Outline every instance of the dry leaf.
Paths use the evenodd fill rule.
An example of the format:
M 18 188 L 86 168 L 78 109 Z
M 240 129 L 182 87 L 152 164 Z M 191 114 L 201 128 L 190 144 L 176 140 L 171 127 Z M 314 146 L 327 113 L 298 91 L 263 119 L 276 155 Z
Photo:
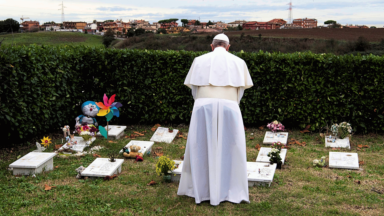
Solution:
M 250 137 L 250 140 L 253 140 L 254 138 L 255 137 Z
M 364 165 L 364 161 L 359 161 L 359 165 Z
M 58 164 L 56 167 L 55 165 L 55 169 L 59 168 Z
M 182 160 L 184 160 L 184 155 L 179 158 Z
M 104 180 L 109 180 L 107 181 L 112 180 L 114 180 L 112 179 L 119 177 L 115 174 L 111 176 L 108 176 L 104 177 Z
M 125 136 L 126 139 L 131 137 L 129 137 L 129 136 Z
M 261 127 L 260 125 L 259 130 L 263 130 L 265 127 L 265 125 L 262 126 Z
M 45 186 L 45 191 L 47 191 L 52 190 L 50 189 L 57 187 L 55 186 L 48 186 L 46 183 Z
M 162 147 L 156 147 L 156 150 L 162 150 Z
M 303 142 L 300 144 L 305 145 L 306 145 L 306 142 Z
M 187 140 L 187 137 L 183 137 L 183 139 Z
M 369 148 L 369 146 L 367 145 L 363 145 L 363 148 Z
M 155 124 L 154 127 L 157 127 L 155 128 L 162 126 L 159 124 Z
M 295 144 L 300 145 L 301 143 L 299 141 L 295 141 Z
M 302 133 L 309 133 L 310 131 L 309 130 L 311 126 L 312 125 L 307 125 L 303 131 L 299 131 Z
M 359 144 L 361 145 L 358 145 L 358 148 L 363 148 L 363 145 Z
M 157 128 L 153 127 L 152 129 L 151 127 L 151 131 L 155 132 Z
M 347 178 L 353 178 L 349 175 L 347 175 Z
M 254 147 L 259 151 L 260 151 L 261 146 L 258 144 Z
M 181 146 L 180 149 L 185 149 L 185 146 Z
M 360 180 L 355 180 L 355 183 L 360 184 L 361 184 Z
M 110 143 L 116 143 L 116 141 L 110 141 L 112 140 L 108 141 Z
M 147 185 L 149 186 L 157 184 L 155 181 L 151 180 Z
M 356 149 L 359 151 L 362 149 L 358 148 Z
M 101 156 L 97 154 L 93 154 L 93 157 L 101 157 Z
M 60 149 L 63 145 L 55 145 L 55 150 L 56 150 Z
M 163 157 L 163 153 L 161 152 L 154 152 L 155 156 L 161 157 L 162 155 Z

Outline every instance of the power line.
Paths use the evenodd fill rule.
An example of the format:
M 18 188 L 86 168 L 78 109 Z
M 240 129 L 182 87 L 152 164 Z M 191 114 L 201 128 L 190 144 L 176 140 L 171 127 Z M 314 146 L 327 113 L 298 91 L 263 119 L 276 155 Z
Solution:
M 61 18 L 62 24 L 65 20 L 64 12 L 64 8 L 66 8 L 63 3 L 62 1 L 62 4 L 60 4 L 58 5 L 62 7 L 58 10 L 61 10 L 62 14 L 61 12 Z

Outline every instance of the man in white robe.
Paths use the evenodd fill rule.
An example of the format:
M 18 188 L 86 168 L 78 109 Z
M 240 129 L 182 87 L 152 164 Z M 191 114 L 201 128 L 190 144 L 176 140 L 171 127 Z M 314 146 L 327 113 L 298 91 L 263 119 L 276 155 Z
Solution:
M 191 119 L 179 188 L 177 194 L 194 197 L 197 204 L 210 199 L 210 205 L 218 205 L 224 201 L 229 201 L 234 203 L 249 202 L 245 135 L 243 122 L 239 104 L 245 89 L 252 87 L 253 83 L 246 64 L 243 60 L 228 52 L 230 46 L 228 36 L 219 33 L 214 39 L 211 45 L 213 52 L 195 58 L 184 84 L 191 88 L 195 101 Z

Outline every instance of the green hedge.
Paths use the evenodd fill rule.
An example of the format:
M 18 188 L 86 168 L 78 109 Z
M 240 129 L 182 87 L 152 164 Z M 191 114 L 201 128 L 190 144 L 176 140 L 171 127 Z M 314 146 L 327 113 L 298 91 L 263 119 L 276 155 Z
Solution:
M 193 108 L 193 99 L 189 90 L 183 83 L 193 59 L 204 52 L 127 50 L 104 49 L 81 46 L 38 46 L 32 45 L 25 47 L 3 47 L 0 53 L 0 73 L 1 79 L 0 119 L 2 138 L 19 140 L 56 130 L 65 124 L 74 125 L 76 116 L 81 114 L 80 104 L 87 100 L 101 101 L 104 93 L 108 95 L 117 94 L 116 100 L 122 102 L 121 117 L 112 119 L 111 124 L 158 123 L 171 123 L 188 122 Z M 259 53 L 234 53 L 247 62 L 255 86 L 247 91 L 241 103 L 241 108 L 245 124 L 261 125 L 276 118 L 287 125 L 303 125 L 309 123 L 313 125 L 312 129 L 320 128 L 332 122 L 349 121 L 355 129 L 366 131 L 384 131 L 384 105 L 382 101 L 384 77 L 384 57 L 374 56 L 337 56 L 329 54 L 321 55 L 306 53 L 283 54 L 257 52 Z M 104 123 L 106 118 L 97 118 L 99 122 Z

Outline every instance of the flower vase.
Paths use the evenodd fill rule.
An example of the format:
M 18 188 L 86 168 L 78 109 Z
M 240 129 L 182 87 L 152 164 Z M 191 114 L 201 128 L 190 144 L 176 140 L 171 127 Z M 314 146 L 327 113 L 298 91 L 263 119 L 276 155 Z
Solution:
M 165 175 L 163 175 L 163 179 L 166 183 L 170 183 L 171 181 L 171 175 L 167 174 Z

